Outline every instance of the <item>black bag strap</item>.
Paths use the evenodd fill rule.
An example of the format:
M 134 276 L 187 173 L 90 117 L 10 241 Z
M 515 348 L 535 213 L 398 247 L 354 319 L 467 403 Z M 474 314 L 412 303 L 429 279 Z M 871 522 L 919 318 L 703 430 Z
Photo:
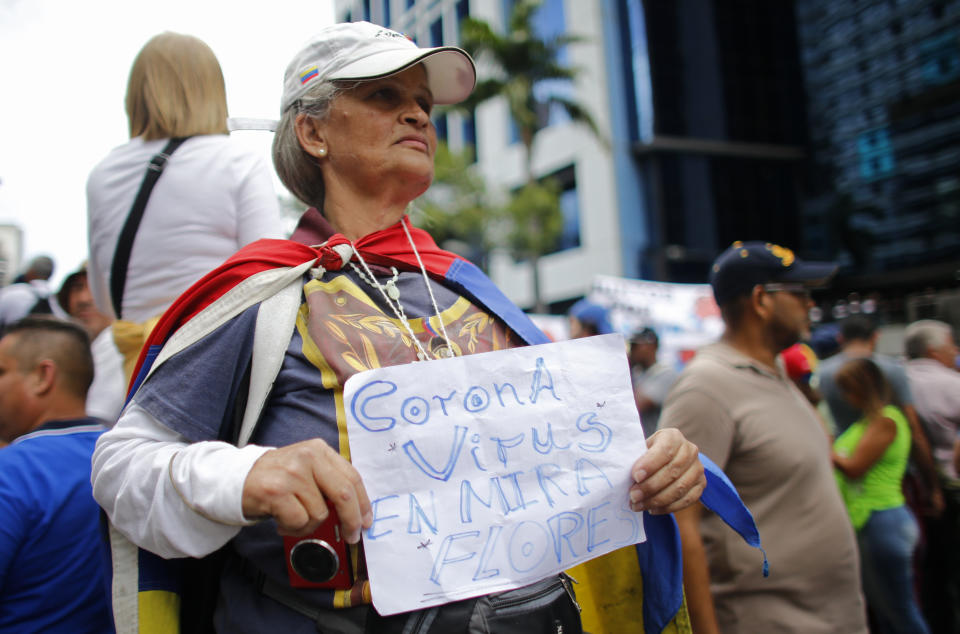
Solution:
M 112 263 L 110 287 L 112 304 L 117 318 L 121 317 L 122 304 L 128 267 L 134 240 L 152 190 L 163 171 L 168 160 L 174 152 L 188 137 L 180 137 L 171 139 L 160 153 L 153 156 L 150 161 L 143 181 L 119 236 Z

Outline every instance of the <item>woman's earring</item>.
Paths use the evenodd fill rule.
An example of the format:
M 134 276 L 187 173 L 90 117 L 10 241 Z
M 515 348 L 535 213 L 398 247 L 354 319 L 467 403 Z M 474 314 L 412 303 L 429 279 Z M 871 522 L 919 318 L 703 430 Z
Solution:
M 318 155 L 321 159 L 322 158 L 326 156 L 327 152 L 326 148 L 322 147 L 318 149 Z

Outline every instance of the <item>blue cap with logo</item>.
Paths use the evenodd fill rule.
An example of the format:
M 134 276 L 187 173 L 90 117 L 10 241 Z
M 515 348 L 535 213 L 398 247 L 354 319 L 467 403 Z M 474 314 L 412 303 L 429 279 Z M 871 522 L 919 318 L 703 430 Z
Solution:
M 830 262 L 816 262 L 799 260 L 790 249 L 769 242 L 755 241 L 743 242 L 737 241 L 717 257 L 712 266 L 710 274 L 710 281 L 717 304 L 722 305 L 739 296 L 747 294 L 758 284 L 781 283 L 797 283 L 809 288 L 813 288 L 825 285 L 836 272 L 837 264 Z

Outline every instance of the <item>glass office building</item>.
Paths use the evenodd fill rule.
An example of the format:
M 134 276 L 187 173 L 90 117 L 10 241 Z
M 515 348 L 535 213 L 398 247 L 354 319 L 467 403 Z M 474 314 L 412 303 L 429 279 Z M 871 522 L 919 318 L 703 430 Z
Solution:
M 842 266 L 841 286 L 912 289 L 955 284 L 960 261 L 960 2 L 953 0 L 868 0 L 837 2 L 829 0 L 797 0 L 796 11 L 809 114 L 811 158 L 803 214 L 803 243 L 812 254 L 838 259 Z

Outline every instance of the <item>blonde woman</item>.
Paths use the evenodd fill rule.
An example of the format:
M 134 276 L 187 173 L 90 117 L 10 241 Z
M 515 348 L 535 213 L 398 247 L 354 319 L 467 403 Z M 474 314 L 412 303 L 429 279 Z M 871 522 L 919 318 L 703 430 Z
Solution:
M 225 88 L 221 68 L 211 48 L 196 37 L 168 32 L 152 37 L 138 54 L 130 72 L 125 103 L 131 140 L 113 150 L 92 170 L 87 183 L 90 286 L 99 310 L 124 321 L 114 324 L 114 336 L 120 349 L 130 360 L 127 369 L 128 376 L 153 318 L 159 316 L 184 290 L 244 245 L 258 239 L 281 236 L 278 202 L 267 162 L 237 146 L 228 136 Z M 134 239 L 128 243 L 129 263 L 118 306 L 112 299 L 113 268 L 119 237 L 142 185 L 150 160 L 163 150 L 171 138 L 187 138 L 170 156 L 149 198 Z
M 912 559 L 919 535 L 917 521 L 906 506 L 902 490 L 902 482 L 910 452 L 911 435 L 909 425 L 902 411 L 892 401 L 891 388 L 878 366 L 868 358 L 850 360 L 837 371 L 835 379 L 845 399 L 865 414 L 835 440 L 832 458 L 841 492 L 856 531 L 861 560 L 864 594 L 882 633 L 929 633 L 914 596 Z

